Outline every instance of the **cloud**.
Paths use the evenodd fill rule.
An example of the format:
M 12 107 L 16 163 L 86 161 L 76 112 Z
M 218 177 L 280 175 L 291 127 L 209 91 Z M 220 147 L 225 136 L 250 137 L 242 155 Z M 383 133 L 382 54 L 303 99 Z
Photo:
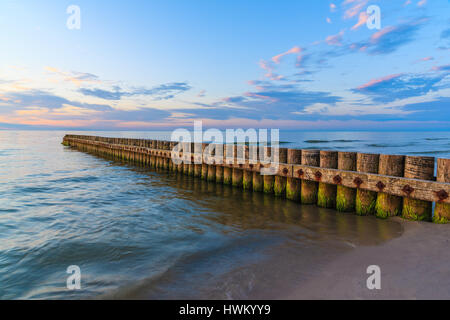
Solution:
M 365 12 L 361 12 L 359 16 L 359 19 L 357 23 L 353 26 L 352 26 L 351 30 L 355 30 L 366 24 L 368 17 L 367 13 Z
M 420 0 L 417 4 L 417 6 L 421 7 L 425 5 L 427 2 L 427 0 Z
M 364 8 L 367 4 L 368 0 L 347 0 L 343 2 L 343 6 L 352 5 L 345 11 L 344 15 L 344 19 L 349 19 L 354 17 L 358 15 Z
M 299 54 L 302 52 L 302 48 L 296 46 L 285 52 L 275 56 L 271 59 L 274 63 L 279 64 L 282 58 L 287 55 L 294 54 Z
M 167 100 L 173 98 L 177 95 L 191 89 L 191 86 L 185 82 L 172 82 L 174 83 L 163 84 L 150 89 L 144 88 L 137 88 L 130 90 L 126 91 L 122 89 L 118 86 L 113 87 L 113 90 L 96 89 L 80 88 L 79 92 L 87 96 L 91 96 L 107 100 L 120 100 L 124 97 L 139 96 L 151 96 L 155 100 Z
M 441 66 L 435 66 L 431 69 L 434 71 L 443 71 L 450 72 L 450 65 L 443 65 Z
M 7 102 L 0 103 L 0 106 L 8 107 L 12 110 L 17 110 L 25 108 L 33 108 L 60 109 L 67 105 L 98 111 L 107 111 L 113 108 L 107 105 L 83 103 L 72 101 L 45 91 L 39 90 L 31 90 L 24 92 L 11 92 L 3 94 L 3 97 L 7 98 Z
M 325 40 L 328 45 L 333 46 L 342 46 L 342 44 L 343 36 L 345 31 L 343 30 L 342 30 L 337 34 L 328 36 Z
M 329 7 L 330 7 L 330 11 L 333 12 L 336 10 L 336 5 L 333 3 L 331 3 Z
M 388 54 L 394 52 L 402 46 L 415 40 L 416 35 L 421 28 L 428 20 L 427 18 L 422 18 L 396 26 L 388 26 L 373 34 L 368 41 L 364 41 L 351 44 L 350 48 L 355 50 L 366 51 L 372 55 Z
M 63 81 L 70 82 L 75 85 L 79 86 L 85 83 L 89 83 L 100 82 L 99 77 L 95 75 L 90 73 L 78 72 L 77 71 L 65 72 L 58 69 L 50 66 L 46 66 L 44 69 L 49 73 L 51 74 L 55 74 L 62 77 Z
M 317 103 L 333 104 L 341 100 L 340 97 L 332 95 L 328 92 L 314 91 L 305 90 L 293 84 L 288 84 L 276 85 L 266 81 L 252 81 L 256 89 L 243 93 L 242 95 L 225 98 L 218 102 L 209 105 L 201 104 L 197 104 L 197 108 L 180 109 L 176 111 L 191 113 L 195 117 L 217 119 L 244 118 L 261 120 L 262 119 L 289 119 L 302 117 L 293 113 L 301 111 L 308 106 Z
M 435 59 L 431 56 L 427 56 L 427 57 L 422 58 L 416 61 L 417 62 L 424 62 L 433 60 Z
M 351 90 L 352 92 L 364 94 L 372 98 L 374 102 L 383 103 L 390 102 L 395 100 L 421 96 L 433 91 L 436 91 L 441 88 L 437 85 L 448 76 L 449 72 L 442 72 L 437 74 L 395 74 L 372 80 Z M 437 71 L 449 71 L 444 68 Z

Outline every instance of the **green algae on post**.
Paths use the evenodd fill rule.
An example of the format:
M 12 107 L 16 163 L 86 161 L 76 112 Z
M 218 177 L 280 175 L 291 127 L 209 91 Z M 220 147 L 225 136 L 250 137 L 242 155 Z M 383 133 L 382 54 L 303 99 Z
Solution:
M 263 176 L 261 176 L 259 172 L 253 172 L 253 178 L 252 182 L 253 186 L 253 191 L 256 192 L 263 192 L 264 183 Z
M 318 187 L 317 204 L 319 207 L 330 208 L 336 208 L 336 186 L 320 182 Z M 337 169 L 338 163 L 338 152 L 334 151 L 320 151 L 320 167 L 326 168 Z
M 274 186 L 274 195 L 278 197 L 286 197 L 286 188 L 287 178 L 282 176 L 277 175 L 276 177 L 275 175 Z M 278 148 L 274 150 L 274 151 L 278 153 L 278 163 L 287 163 L 287 153 L 288 149 L 286 148 Z
M 301 191 L 301 180 L 296 178 L 290 177 L 288 177 L 286 183 L 286 198 L 290 200 L 296 201 L 300 201 Z M 295 149 L 288 149 L 287 156 L 287 163 L 290 164 L 301 164 L 301 150 Z
M 356 189 L 338 185 L 336 195 L 336 210 L 343 212 L 350 212 L 355 211 Z M 356 171 L 356 152 L 338 152 L 338 169 L 342 170 L 351 171 Z
M 253 188 L 253 172 L 248 170 L 244 170 L 243 173 L 243 189 L 246 190 L 252 190 Z
M 367 190 L 360 189 L 358 185 L 356 197 L 356 207 L 355 207 L 357 215 L 374 215 L 375 213 L 377 194 L 376 192 Z M 360 172 L 374 173 L 378 173 L 379 154 L 357 153 L 357 171 Z
M 433 222 L 442 224 L 450 222 L 450 204 L 446 203 L 437 202 L 435 206 L 435 210 L 433 218 Z M 450 159 L 437 159 L 437 176 L 436 178 L 437 182 L 450 183 Z M 440 197 L 444 198 L 445 194 L 443 192 Z M 448 193 L 447 196 L 448 198 Z
M 420 221 L 432 221 L 432 202 L 408 198 L 410 193 L 414 192 L 413 188 L 406 186 L 403 189 L 407 197 L 403 198 L 403 204 L 402 217 L 406 219 Z M 405 160 L 404 177 L 409 178 L 425 180 L 434 180 L 434 157 L 422 157 L 406 156 Z
M 301 204 L 317 204 L 318 183 L 313 181 L 301 180 Z M 304 165 L 319 167 L 320 163 L 320 150 L 311 150 L 303 149 L 301 155 L 301 164 Z
M 380 191 L 377 196 L 376 206 L 375 204 L 376 217 L 383 219 L 393 216 L 400 215 L 402 210 L 403 198 L 398 196 L 388 194 L 382 192 L 385 186 L 381 182 L 377 184 Z M 404 161 L 405 157 L 400 155 L 385 155 L 381 154 L 379 157 L 379 168 L 378 173 L 382 175 L 395 176 L 402 177 L 404 172 Z

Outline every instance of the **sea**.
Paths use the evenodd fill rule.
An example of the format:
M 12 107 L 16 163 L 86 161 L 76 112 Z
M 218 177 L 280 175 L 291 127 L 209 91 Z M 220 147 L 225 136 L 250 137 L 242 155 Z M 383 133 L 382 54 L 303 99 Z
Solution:
M 61 144 L 64 134 L 100 135 L 110 137 L 169 139 L 172 131 L 133 132 L 129 131 L 20 131 L 0 130 L 0 299 L 279 299 L 300 288 L 310 279 L 319 275 L 325 266 L 341 255 L 359 247 L 380 245 L 402 235 L 402 226 L 398 222 L 342 213 L 204 181 L 195 178 L 104 158 L 81 152 Z M 450 132 L 309 132 L 280 130 L 280 140 L 283 147 L 295 148 L 429 156 L 440 158 L 450 158 Z M 79 272 L 79 286 L 73 287 L 73 265 Z

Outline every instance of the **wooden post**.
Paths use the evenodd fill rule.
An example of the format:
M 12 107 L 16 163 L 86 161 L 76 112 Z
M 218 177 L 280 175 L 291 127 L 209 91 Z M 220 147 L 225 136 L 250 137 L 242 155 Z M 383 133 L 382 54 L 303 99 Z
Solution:
M 406 219 L 420 221 L 432 221 L 432 203 L 427 201 L 412 199 L 408 197 L 414 191 L 410 186 L 406 185 L 403 189 L 405 196 L 403 200 L 403 204 L 402 217 Z M 404 177 L 425 180 L 434 180 L 434 171 L 435 157 L 420 157 L 406 156 L 405 161 L 405 166 Z
M 244 170 L 243 173 L 243 189 L 246 190 L 253 190 L 253 172 L 249 170 Z
M 387 218 L 391 216 L 395 216 L 400 214 L 402 209 L 403 198 L 398 196 L 391 195 L 381 192 L 385 186 L 381 181 L 376 185 L 380 191 L 377 196 L 376 209 L 376 216 L 383 219 Z M 405 157 L 398 155 L 385 155 L 381 154 L 379 158 L 379 169 L 378 173 L 383 175 L 394 176 L 402 177 L 404 170 L 404 161 Z
M 301 185 L 301 200 L 302 204 L 317 204 L 318 182 L 302 180 Z M 320 165 L 320 150 L 312 150 L 304 149 L 301 153 L 301 164 L 304 165 L 319 167 Z
M 236 168 L 232 168 L 232 185 L 239 188 L 242 187 L 243 181 L 243 170 L 241 169 Z
M 435 210 L 433 218 L 433 222 L 442 224 L 450 222 L 450 204 L 437 201 L 435 206 Z M 437 182 L 450 183 L 450 159 L 437 159 Z M 449 195 L 445 192 L 438 192 L 437 196 L 443 199 L 448 198 Z
M 319 181 L 318 192 L 318 199 L 317 204 L 319 207 L 330 208 L 336 208 L 336 185 L 332 185 L 320 182 Z M 334 151 L 320 151 L 320 167 L 326 168 L 337 169 L 338 165 L 338 152 Z
M 300 201 L 301 195 L 301 180 L 300 180 L 296 178 L 287 178 L 286 185 L 286 198 L 290 200 L 296 201 Z M 295 149 L 288 149 L 287 154 L 287 160 L 288 164 L 301 164 L 301 150 Z
M 236 167 L 236 165 L 239 165 L 239 167 L 242 167 L 242 163 L 245 157 L 245 150 L 244 145 L 234 145 L 234 159 L 235 165 L 233 166 L 232 173 L 232 185 L 235 187 L 241 188 L 243 184 L 243 169 Z
M 275 196 L 282 197 L 286 197 L 286 190 L 287 178 L 282 176 L 275 176 L 274 187 L 274 192 Z M 280 148 L 277 150 L 271 149 L 274 151 L 279 153 L 279 159 L 278 163 L 286 164 L 287 162 L 287 153 L 288 149 L 286 148 Z
M 252 166 L 251 167 L 247 166 L 246 167 L 243 172 L 243 189 L 246 190 L 253 190 L 253 172 L 251 168 L 252 168 L 255 163 L 257 163 L 257 148 L 253 146 L 245 146 L 245 159 L 248 160 L 248 164 Z
M 219 146 L 218 144 L 210 144 L 210 147 L 213 148 L 208 154 L 209 163 L 208 164 L 208 175 L 207 180 L 211 182 L 215 182 L 216 178 L 216 167 L 215 163 L 216 161 L 215 157 L 216 153 L 216 148 L 220 147 Z
M 223 170 L 223 184 L 227 185 L 231 185 L 232 183 L 232 168 L 228 167 L 224 167 Z
M 274 183 L 275 179 L 273 175 L 263 175 L 264 186 L 263 189 L 264 193 L 268 193 L 269 194 L 274 192 Z M 264 155 L 262 160 L 265 160 L 270 159 L 270 162 L 272 162 L 272 148 L 270 147 L 265 146 L 263 149 Z M 267 164 L 268 167 L 271 164 Z
M 224 167 L 222 165 L 218 165 L 217 167 L 216 165 L 216 183 L 223 183 L 224 175 Z
M 356 215 L 375 215 L 375 209 L 377 196 L 376 192 L 365 190 L 358 188 L 356 196 Z M 357 172 L 378 173 L 379 154 L 357 153 Z M 358 183 L 356 182 L 357 187 L 359 187 Z
M 339 185 L 337 186 L 336 205 L 336 210 L 343 212 L 351 212 L 355 210 L 356 189 L 350 188 Z M 338 152 L 338 169 L 350 171 L 356 171 L 356 152 Z

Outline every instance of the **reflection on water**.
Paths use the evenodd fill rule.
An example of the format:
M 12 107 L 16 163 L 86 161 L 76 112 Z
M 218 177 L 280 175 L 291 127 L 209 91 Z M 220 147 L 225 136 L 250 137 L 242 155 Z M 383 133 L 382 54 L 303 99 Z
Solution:
M 248 192 L 188 177 L 112 161 L 60 146 L 63 133 L 47 132 L 0 132 L 0 195 L 0 298 L 153 298 L 275 298 L 316 274 L 333 258 L 357 246 L 379 244 L 401 234 L 401 226 L 395 222 L 378 220 L 371 217 L 358 217 L 312 206 L 302 206 L 293 202 L 258 193 Z M 67 277 L 66 270 L 69 265 L 79 265 L 82 273 L 82 291 L 68 291 L 65 287 Z

